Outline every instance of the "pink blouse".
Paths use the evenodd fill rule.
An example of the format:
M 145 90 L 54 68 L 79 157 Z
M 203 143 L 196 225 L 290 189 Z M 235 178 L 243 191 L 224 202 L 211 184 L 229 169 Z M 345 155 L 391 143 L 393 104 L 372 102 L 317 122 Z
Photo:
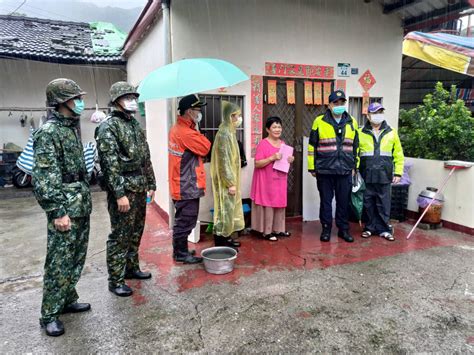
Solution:
M 271 163 L 262 168 L 255 168 L 254 171 L 251 190 L 251 199 L 258 205 L 276 208 L 285 208 L 287 205 L 287 174 L 283 172 L 273 169 L 273 163 Z M 255 161 L 265 159 L 278 152 L 280 148 L 274 147 L 267 139 L 263 139 L 256 148 Z

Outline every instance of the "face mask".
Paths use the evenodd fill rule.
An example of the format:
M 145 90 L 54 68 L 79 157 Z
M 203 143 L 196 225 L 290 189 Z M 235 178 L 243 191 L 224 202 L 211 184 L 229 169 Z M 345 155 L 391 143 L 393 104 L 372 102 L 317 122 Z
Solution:
M 380 124 L 385 120 L 384 115 L 385 114 L 371 114 L 370 119 L 371 122 L 375 124 Z
M 137 111 L 138 107 L 137 101 L 132 99 L 130 100 L 125 100 L 123 101 L 124 109 L 127 111 L 133 112 Z
M 197 123 L 199 123 L 202 119 L 202 113 L 200 112 L 199 111 L 197 115 L 194 119 L 194 122 Z
M 81 114 L 84 110 L 85 106 L 84 101 L 81 99 L 74 99 L 74 103 L 75 107 L 71 110 L 77 115 L 81 115 Z
M 332 108 L 332 112 L 336 115 L 338 115 L 338 116 L 343 114 L 346 110 L 345 106 L 335 106 Z
M 236 119 L 238 120 L 234 122 L 235 127 L 237 127 L 241 126 L 241 125 L 243 121 L 243 120 L 242 116 L 240 116 Z

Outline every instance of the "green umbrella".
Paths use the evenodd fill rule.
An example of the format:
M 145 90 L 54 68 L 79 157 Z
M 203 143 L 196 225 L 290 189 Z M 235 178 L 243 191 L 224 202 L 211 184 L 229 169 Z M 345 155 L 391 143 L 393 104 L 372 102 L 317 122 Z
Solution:
M 153 99 L 159 99 L 179 97 L 191 94 L 215 89 L 223 87 L 228 87 L 249 79 L 249 77 L 236 66 L 228 62 L 222 60 L 209 58 L 194 58 L 181 60 L 164 66 L 157 69 L 146 76 L 140 84 L 138 88 L 140 102 Z
M 363 198 L 366 187 L 365 188 L 365 183 L 362 177 L 358 171 L 357 173 L 353 178 L 353 184 L 351 196 L 351 206 L 355 216 L 358 220 L 361 226 L 362 213 L 363 209 Z

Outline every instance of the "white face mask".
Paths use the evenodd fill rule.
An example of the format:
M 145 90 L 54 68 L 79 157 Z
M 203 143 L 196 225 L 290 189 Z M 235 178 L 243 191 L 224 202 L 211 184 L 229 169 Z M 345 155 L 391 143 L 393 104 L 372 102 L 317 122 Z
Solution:
M 127 100 L 125 100 L 123 101 L 124 109 L 131 112 L 134 112 L 138 110 L 138 105 L 137 100 L 131 99 Z
M 375 124 L 381 124 L 385 119 L 385 117 L 383 113 L 379 114 L 371 114 L 370 117 L 370 121 Z
M 241 126 L 241 125 L 243 121 L 242 115 L 241 117 L 240 115 L 234 123 L 235 127 L 237 127 Z
M 202 119 L 202 113 L 200 112 L 198 112 L 197 116 L 193 119 L 195 123 L 199 123 Z

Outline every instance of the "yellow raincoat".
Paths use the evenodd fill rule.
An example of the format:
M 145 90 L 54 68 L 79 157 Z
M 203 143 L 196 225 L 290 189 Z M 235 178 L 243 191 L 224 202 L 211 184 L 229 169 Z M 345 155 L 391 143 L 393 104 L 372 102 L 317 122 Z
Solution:
M 230 237 L 233 232 L 243 230 L 245 225 L 242 206 L 240 180 L 240 155 L 236 135 L 236 129 L 231 120 L 231 114 L 236 113 L 240 113 L 240 108 L 236 105 L 226 101 L 222 101 L 222 122 L 216 135 L 213 146 L 211 156 L 211 173 L 214 202 L 214 228 L 213 233 L 224 237 Z M 228 189 L 234 185 L 236 188 L 236 195 L 230 195 Z

